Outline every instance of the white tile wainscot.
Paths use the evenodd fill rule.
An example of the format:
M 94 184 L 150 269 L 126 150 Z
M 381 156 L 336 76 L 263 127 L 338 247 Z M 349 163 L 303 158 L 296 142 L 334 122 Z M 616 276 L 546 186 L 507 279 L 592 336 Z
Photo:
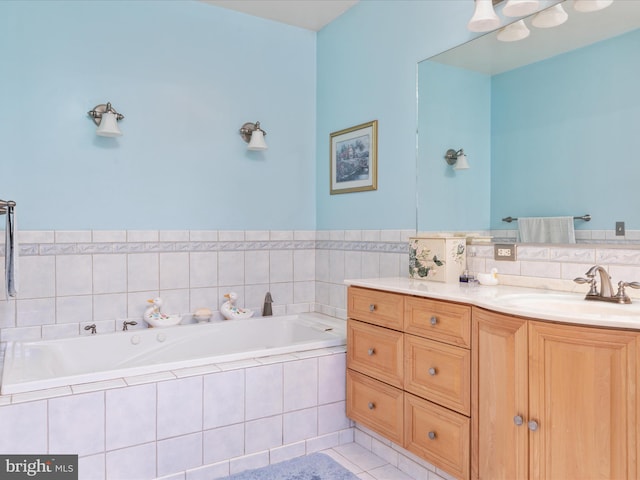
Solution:
M 225 363 L 82 385 L 12 395 L 0 396 L 0 451 L 6 454 L 78 454 L 80 480 L 149 479 L 177 474 L 178 478 L 214 478 L 353 442 L 354 427 L 345 414 L 345 346 Z

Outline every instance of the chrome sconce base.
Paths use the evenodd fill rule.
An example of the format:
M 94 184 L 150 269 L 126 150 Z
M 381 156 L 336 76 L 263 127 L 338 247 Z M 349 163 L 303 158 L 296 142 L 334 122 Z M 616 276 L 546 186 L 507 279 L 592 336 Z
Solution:
M 445 160 L 447 161 L 448 165 L 452 165 L 451 166 L 455 165 L 458 159 L 458 155 L 462 154 L 463 150 L 461 149 L 457 151 L 453 149 L 448 149 L 445 155 Z

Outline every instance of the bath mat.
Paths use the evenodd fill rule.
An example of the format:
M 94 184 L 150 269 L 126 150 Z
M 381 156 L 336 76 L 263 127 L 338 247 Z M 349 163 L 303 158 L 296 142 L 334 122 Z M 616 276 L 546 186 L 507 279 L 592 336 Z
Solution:
M 220 480 L 358 480 L 358 477 L 343 467 L 327 455 L 320 453 L 314 453 L 307 456 L 299 457 L 286 461 L 274 464 L 262 468 L 241 472 Z

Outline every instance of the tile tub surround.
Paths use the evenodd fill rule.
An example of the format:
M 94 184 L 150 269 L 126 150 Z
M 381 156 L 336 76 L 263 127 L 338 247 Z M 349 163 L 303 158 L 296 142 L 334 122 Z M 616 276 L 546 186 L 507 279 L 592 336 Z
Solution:
M 215 478 L 352 442 L 354 435 L 352 424 L 345 416 L 345 359 L 344 346 L 327 349 L 208 366 L 208 372 L 201 367 L 73 387 L 73 394 L 56 389 L 0 397 L 0 452 L 26 454 L 60 453 L 79 454 L 80 479 L 150 479 L 177 474 L 176 478 Z
M 408 270 L 407 243 L 412 231 L 174 231 L 89 231 L 19 231 L 20 255 L 19 291 L 16 299 L 0 299 L 0 341 L 66 337 L 87 334 L 83 327 L 96 322 L 98 333 L 120 330 L 125 319 L 138 320 L 137 328 L 145 328 L 141 318 L 149 298 L 161 296 L 164 302 L 164 312 L 185 313 L 203 307 L 211 308 L 218 319 L 224 292 L 235 291 L 239 296 L 238 304 L 260 313 L 267 290 L 274 298 L 273 313 L 277 315 L 316 311 L 346 319 L 344 279 L 356 275 L 366 277 L 400 275 Z M 2 277 L 0 288 L 5 289 Z
M 0 342 L 11 340 L 68 337 L 87 333 L 82 327 L 95 322 L 99 333 L 119 330 L 125 318 L 140 320 L 148 298 L 160 295 L 165 302 L 165 311 L 186 313 L 205 306 L 217 312 L 225 292 L 235 290 L 240 296 L 239 304 L 260 312 L 266 291 L 272 291 L 274 315 L 315 311 L 346 319 L 346 279 L 408 276 L 408 239 L 417 233 L 413 230 L 262 231 L 23 231 L 19 232 L 20 250 L 20 287 L 17 299 L 0 299 Z M 614 280 L 640 280 L 640 250 L 634 244 L 594 245 L 582 243 L 573 246 L 519 245 L 517 262 L 495 262 L 491 245 L 476 245 L 467 249 L 469 270 L 477 274 L 497 267 L 503 283 L 561 290 L 583 291 L 570 280 L 584 274 L 590 265 L 600 263 L 606 267 Z M 628 289 L 630 296 L 640 295 L 640 291 Z M 4 276 L 0 276 L 0 288 L 4 289 Z M 137 328 L 144 328 L 144 322 L 138 322 Z

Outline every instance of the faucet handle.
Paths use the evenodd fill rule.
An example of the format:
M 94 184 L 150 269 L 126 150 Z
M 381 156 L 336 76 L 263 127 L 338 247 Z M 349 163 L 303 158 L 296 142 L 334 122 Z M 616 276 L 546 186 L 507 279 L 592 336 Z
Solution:
M 596 296 L 598 295 L 596 278 L 594 273 L 590 275 L 587 272 L 587 278 L 578 277 L 573 280 L 575 283 L 582 284 L 590 284 L 590 289 L 586 296 Z
M 640 288 L 640 282 L 630 282 L 618 281 L 618 290 L 615 296 L 619 303 L 631 303 L 631 300 L 625 291 L 625 287 L 630 287 L 636 289 Z

